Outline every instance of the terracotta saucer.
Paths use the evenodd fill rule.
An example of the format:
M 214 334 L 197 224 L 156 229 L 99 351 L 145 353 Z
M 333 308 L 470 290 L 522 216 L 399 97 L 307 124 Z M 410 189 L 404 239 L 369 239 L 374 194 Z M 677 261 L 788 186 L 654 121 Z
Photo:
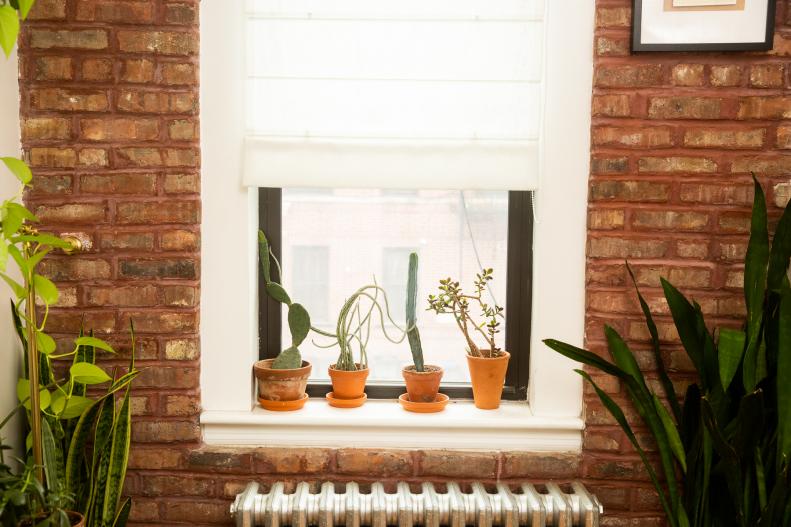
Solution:
M 418 413 L 436 413 L 444 410 L 449 401 L 449 397 L 443 393 L 438 393 L 434 401 L 426 403 L 422 402 L 413 402 L 408 399 L 408 394 L 404 392 L 399 398 L 399 402 L 405 410 Z
M 350 399 L 345 399 L 335 398 L 333 392 L 330 392 L 325 395 L 329 405 L 334 407 L 341 408 L 355 408 L 361 406 L 367 399 L 367 394 L 363 393 L 362 397 Z
M 307 394 L 303 394 L 302 398 L 296 400 L 280 401 L 258 398 L 259 403 L 264 409 L 272 411 L 294 411 L 303 408 L 309 397 Z

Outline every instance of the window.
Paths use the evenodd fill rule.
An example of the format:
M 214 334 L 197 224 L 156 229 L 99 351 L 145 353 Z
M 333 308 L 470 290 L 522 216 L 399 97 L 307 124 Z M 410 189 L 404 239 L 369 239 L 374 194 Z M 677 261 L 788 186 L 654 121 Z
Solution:
M 285 251 L 282 263 L 293 271 L 284 277 L 287 279 L 285 285 L 313 316 L 314 323 L 325 324 L 330 321 L 329 310 L 329 248 L 325 246 L 307 246 L 297 245 L 292 247 L 290 251 Z M 290 253 L 291 257 L 285 256 Z M 288 329 L 284 325 L 284 330 Z
M 266 232 L 283 266 L 283 283 L 293 299 L 308 307 L 315 327 L 334 332 L 335 317 L 344 300 L 361 286 L 375 281 L 386 290 L 393 320 L 403 325 L 408 257 L 413 250 L 420 255 L 418 306 L 424 308 L 426 295 L 435 288 L 439 279 L 450 276 L 469 285 L 481 266 L 494 268 L 496 277 L 489 292 L 493 301 L 506 307 L 505 332 L 499 336 L 498 345 L 512 353 L 504 397 L 522 400 L 526 395 L 529 356 L 532 252 L 532 212 L 530 192 L 426 190 L 399 193 L 370 189 L 334 189 L 315 192 L 309 189 L 259 189 L 259 227 Z M 445 370 L 442 390 L 454 397 L 471 397 L 463 340 L 451 317 L 440 317 L 426 311 L 417 312 L 426 362 L 440 364 Z M 370 366 L 367 393 L 372 398 L 395 398 L 403 391 L 401 368 L 412 361 L 407 342 L 392 344 L 375 330 L 368 347 Z M 289 337 L 284 308 L 260 293 L 260 358 L 275 357 Z M 303 357 L 314 365 L 309 393 L 320 396 L 330 390 L 327 369 L 337 357 L 337 348 L 324 349 L 327 340 L 313 333 L 301 347 Z
M 260 182 L 248 176 L 247 142 L 251 132 L 245 125 L 251 109 L 246 102 L 249 52 L 239 52 L 249 46 L 247 21 L 258 16 L 260 0 L 234 3 L 204 1 L 201 11 L 201 179 L 202 192 L 201 265 L 201 421 L 204 442 L 217 445 L 252 445 L 349 446 L 415 448 L 491 448 L 567 452 L 581 449 L 582 381 L 571 362 L 541 344 L 541 339 L 550 337 L 583 345 L 587 194 L 590 157 L 590 113 L 595 4 L 584 1 L 570 10 L 564 2 L 539 2 L 546 10 L 543 46 L 509 46 L 505 49 L 529 50 L 540 56 L 544 73 L 543 123 L 539 128 L 540 174 L 519 173 L 536 192 L 534 237 L 532 295 L 536 306 L 531 315 L 519 316 L 507 302 L 510 317 L 531 320 L 530 387 L 523 404 L 503 405 L 500 411 L 482 414 L 461 403 L 427 420 L 404 412 L 389 402 L 372 401 L 359 411 L 334 411 L 315 396 L 303 411 L 285 415 L 260 410 L 255 399 L 250 366 L 259 356 L 259 334 L 269 322 L 259 320 L 258 266 L 256 236 L 260 214 L 272 208 L 262 208 L 259 187 L 356 187 L 339 176 L 346 173 L 321 164 L 322 172 L 307 183 L 276 181 L 277 170 L 262 174 Z M 482 188 L 461 184 L 457 169 L 469 170 L 466 146 L 454 163 L 446 181 L 401 172 L 401 165 L 381 163 L 379 172 L 366 171 L 359 181 L 383 189 L 388 185 L 371 184 L 371 177 L 382 173 L 391 181 L 415 189 L 449 182 L 446 188 Z M 439 3 L 423 1 L 383 2 L 349 0 L 345 5 L 399 10 L 397 18 L 420 16 L 419 10 L 432 10 L 423 18 L 437 19 Z M 470 6 L 528 5 L 524 0 L 500 2 L 481 0 L 450 0 L 442 4 L 467 10 Z M 303 13 L 325 12 L 328 1 L 296 0 L 278 3 L 283 9 L 301 5 Z M 503 179 L 487 172 L 488 162 L 473 183 L 491 185 Z M 445 141 L 436 149 L 411 149 L 419 154 L 449 150 Z M 466 60 L 460 46 L 452 45 L 453 53 Z M 527 186 L 503 185 L 495 188 L 523 189 Z M 509 246 L 509 258 L 514 261 L 514 243 Z M 482 39 L 483 44 L 501 42 L 496 39 Z M 309 130 L 302 130 L 296 136 L 305 138 Z M 278 133 L 262 128 L 254 133 Z M 448 85 L 456 89 L 460 83 L 451 80 Z M 435 41 L 450 43 L 444 36 Z M 488 48 L 483 55 L 495 56 Z

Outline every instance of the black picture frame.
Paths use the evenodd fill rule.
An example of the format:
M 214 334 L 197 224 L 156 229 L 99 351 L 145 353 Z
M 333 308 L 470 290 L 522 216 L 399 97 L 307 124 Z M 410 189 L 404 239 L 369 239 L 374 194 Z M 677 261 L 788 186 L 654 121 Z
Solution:
M 726 43 L 712 43 L 644 44 L 641 40 L 642 12 L 643 0 L 633 0 L 632 11 L 632 25 L 631 46 L 632 52 L 693 51 L 764 51 L 772 49 L 775 29 L 776 0 L 768 0 L 767 7 L 767 16 L 764 42 Z

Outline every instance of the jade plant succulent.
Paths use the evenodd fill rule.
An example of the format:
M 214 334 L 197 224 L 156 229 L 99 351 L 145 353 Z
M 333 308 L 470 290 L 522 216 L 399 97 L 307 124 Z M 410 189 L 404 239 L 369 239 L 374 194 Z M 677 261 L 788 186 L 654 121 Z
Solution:
M 288 323 L 292 339 L 291 345 L 279 353 L 271 365 L 272 369 L 296 369 L 302 367 L 302 357 L 298 348 L 310 332 L 311 326 L 309 312 L 300 304 L 292 301 L 290 297 L 281 284 L 272 280 L 271 271 L 271 263 L 275 264 L 278 276 L 282 276 L 279 262 L 272 252 L 267 239 L 263 231 L 259 230 L 258 236 L 259 240 L 259 250 L 266 293 L 272 298 L 288 307 Z
M 500 321 L 504 316 L 502 307 L 496 304 L 491 305 L 483 300 L 484 291 L 493 277 L 493 272 L 492 268 L 487 268 L 476 274 L 473 294 L 466 294 L 462 289 L 459 282 L 448 278 L 439 280 L 439 294 L 428 296 L 428 309 L 438 314 L 452 314 L 467 343 L 469 354 L 474 357 L 482 357 L 491 358 L 499 356 L 500 352 L 496 346 L 495 336 L 500 330 Z M 477 303 L 484 322 L 476 322 L 470 311 L 472 302 Z M 486 348 L 480 348 L 471 337 L 476 333 L 480 334 L 487 344 Z

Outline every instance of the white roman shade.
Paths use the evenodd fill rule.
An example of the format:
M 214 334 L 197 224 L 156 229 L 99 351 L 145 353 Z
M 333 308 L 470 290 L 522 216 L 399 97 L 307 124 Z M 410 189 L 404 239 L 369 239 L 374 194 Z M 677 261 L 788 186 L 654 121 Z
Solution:
M 537 186 L 542 94 L 544 0 L 248 0 L 246 16 L 246 115 L 243 180 L 249 186 L 286 187 L 344 187 L 532 190 Z

